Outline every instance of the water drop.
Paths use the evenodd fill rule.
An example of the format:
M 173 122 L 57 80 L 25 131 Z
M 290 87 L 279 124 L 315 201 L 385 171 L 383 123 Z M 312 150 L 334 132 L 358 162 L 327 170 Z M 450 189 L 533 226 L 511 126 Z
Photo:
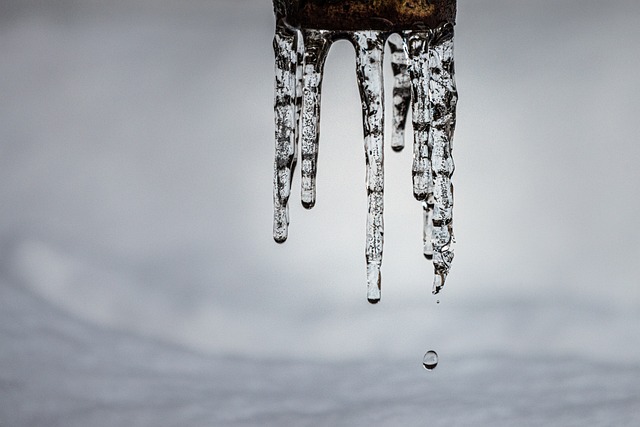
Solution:
M 436 367 L 438 363 L 438 355 L 435 351 L 431 350 L 424 355 L 423 360 L 423 366 L 426 370 L 431 371 L 436 368 Z

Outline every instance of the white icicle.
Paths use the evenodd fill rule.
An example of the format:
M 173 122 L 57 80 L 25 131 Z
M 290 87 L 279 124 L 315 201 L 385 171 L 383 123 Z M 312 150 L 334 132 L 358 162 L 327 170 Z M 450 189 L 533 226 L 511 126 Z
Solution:
M 335 39 L 345 38 L 351 41 L 356 51 L 356 69 L 363 114 L 368 214 L 366 227 L 367 299 L 374 304 L 380 300 L 384 229 L 383 213 L 384 207 L 384 108 L 383 59 L 387 33 L 383 31 L 331 31 L 315 29 L 294 30 L 281 22 L 277 24 L 274 42 L 276 61 L 275 107 L 276 141 L 274 177 L 274 238 L 278 243 L 287 240 L 289 219 L 288 204 L 291 191 L 292 174 L 296 166 L 299 147 L 301 158 L 301 197 L 303 206 L 308 209 L 314 206 L 316 199 L 316 181 L 322 80 L 325 61 L 331 45 Z M 434 30 L 407 30 L 389 40 L 394 74 L 392 148 L 399 152 L 404 146 L 404 137 L 408 108 L 412 108 L 413 140 L 412 180 L 414 197 L 422 203 L 424 224 L 423 231 L 423 252 L 425 257 L 433 260 L 435 275 L 433 294 L 438 293 L 443 286 L 453 259 L 453 188 L 451 179 L 454 169 L 452 149 L 457 97 L 454 76 L 453 49 L 453 25 L 446 24 Z
M 302 111 L 303 93 L 303 77 L 304 55 L 304 43 L 302 33 L 297 30 L 296 57 L 295 88 L 296 92 L 295 103 L 295 142 L 294 146 L 295 150 L 294 156 L 294 160 L 292 168 L 292 176 L 294 173 L 298 158 L 300 135 L 300 124 Z
M 292 174 L 296 159 L 296 130 L 297 126 L 295 105 L 296 97 L 296 68 L 297 56 L 295 46 L 298 38 L 296 32 L 290 30 L 282 25 L 277 25 L 273 43 L 276 61 L 275 68 L 275 155 L 274 178 L 274 213 L 273 236 L 276 242 L 281 243 L 287 239 L 289 219 L 288 202 L 290 195 Z
M 410 63 L 410 72 L 412 84 L 412 115 L 414 138 L 414 142 L 412 172 L 414 197 L 420 201 L 426 200 L 431 187 L 431 174 L 429 138 L 429 82 L 429 55 L 428 51 L 430 35 L 430 31 L 405 31 L 403 35 Z
M 429 107 L 431 124 L 429 134 L 429 144 L 432 148 L 433 192 L 434 205 L 433 212 L 433 235 L 432 239 L 434 253 L 433 258 L 435 274 L 433 293 L 437 294 L 443 286 L 453 258 L 453 186 L 451 182 L 451 177 L 454 171 L 454 165 L 451 149 L 456 117 L 457 93 L 454 76 L 453 43 L 453 26 L 447 25 L 435 31 L 432 45 L 429 50 L 429 59 L 430 77 L 429 81 L 430 99 Z
M 407 116 L 411 103 L 411 77 L 409 73 L 409 60 L 404 48 L 404 43 L 402 39 L 399 35 L 395 34 L 389 37 L 388 42 L 391 53 L 391 64 L 394 77 L 394 81 L 392 97 L 393 101 L 393 122 L 391 146 L 394 151 L 401 151 L 405 145 L 405 132 Z
M 302 30 L 304 44 L 303 95 L 301 125 L 301 155 L 302 159 L 301 172 L 301 197 L 303 206 L 308 209 L 312 208 L 315 204 L 316 196 L 316 181 L 321 99 L 321 89 L 324 65 L 332 40 L 330 31 L 310 29 Z
M 367 298 L 370 303 L 377 303 L 380 299 L 381 276 L 380 271 L 382 261 L 384 228 L 383 217 L 383 204 L 384 182 L 383 157 L 384 121 L 383 70 L 382 66 L 383 60 L 385 37 L 382 31 L 357 31 L 352 34 L 352 42 L 356 50 L 356 68 L 363 113 L 363 122 L 366 165 L 366 180 L 368 199 L 367 234 L 365 253 L 367 265 Z
M 453 257 L 453 187 L 451 182 L 454 166 L 451 150 L 454 129 L 457 97 L 454 76 L 453 49 L 453 25 L 447 24 L 433 31 L 405 31 L 403 35 L 409 57 L 412 82 L 412 111 L 414 134 L 413 182 L 415 198 L 423 201 L 424 232 L 424 256 L 433 259 L 435 276 L 432 293 L 437 294 L 444 285 Z

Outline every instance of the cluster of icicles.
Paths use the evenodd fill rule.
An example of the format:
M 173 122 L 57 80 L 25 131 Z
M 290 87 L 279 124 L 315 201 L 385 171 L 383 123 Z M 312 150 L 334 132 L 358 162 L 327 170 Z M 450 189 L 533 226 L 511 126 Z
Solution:
M 402 151 L 408 110 L 412 110 L 414 141 L 412 171 L 414 196 L 422 204 L 424 220 L 424 256 L 433 260 L 435 275 L 432 293 L 437 294 L 443 286 L 452 261 L 454 239 L 452 225 L 453 193 L 451 178 L 454 168 L 452 150 L 457 94 L 454 78 L 453 43 L 453 25 L 445 24 L 435 30 L 410 30 L 392 34 L 377 30 L 339 32 L 315 29 L 294 29 L 281 23 L 277 25 L 274 43 L 276 61 L 275 108 L 276 139 L 274 185 L 274 218 L 273 235 L 276 242 L 282 243 L 287 239 L 289 220 L 288 204 L 293 173 L 301 153 L 301 197 L 303 206 L 309 210 L 315 203 L 321 93 L 324 63 L 331 44 L 338 39 L 348 39 L 355 46 L 357 79 L 362 103 L 366 162 L 366 180 L 368 208 L 365 257 L 367 265 L 367 297 L 369 302 L 376 303 L 380 300 L 381 268 L 383 249 L 383 197 L 384 185 L 383 152 L 384 126 L 383 65 L 384 46 L 388 42 L 392 56 L 391 62 L 394 76 L 392 150 Z

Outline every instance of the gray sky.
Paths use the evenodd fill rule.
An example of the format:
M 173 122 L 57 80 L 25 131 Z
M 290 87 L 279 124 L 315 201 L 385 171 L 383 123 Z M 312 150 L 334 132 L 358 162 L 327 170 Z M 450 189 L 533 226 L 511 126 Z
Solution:
M 364 233 L 366 213 L 362 135 L 352 47 L 341 41 L 330 50 L 324 82 L 317 206 L 308 212 L 292 197 L 290 239 L 282 246 L 271 240 L 273 17 L 268 1 L 138 1 L 130 2 L 75 2 L 5 1 L 0 3 L 0 268 L 4 276 L 24 285 L 73 314 L 109 327 L 134 331 L 210 352 L 322 358 L 411 357 L 431 347 L 454 354 L 531 352 L 543 348 L 550 353 L 585 353 L 596 359 L 638 360 L 640 341 L 634 329 L 640 315 L 639 267 L 640 241 L 638 186 L 640 84 L 636 76 L 640 63 L 640 4 L 635 1 L 460 1 L 456 40 L 457 79 L 460 96 L 455 144 L 456 258 L 439 306 L 430 295 L 432 267 L 421 257 L 421 211 L 411 195 L 410 152 L 386 152 L 385 256 L 383 266 L 383 301 L 371 308 L 365 299 Z

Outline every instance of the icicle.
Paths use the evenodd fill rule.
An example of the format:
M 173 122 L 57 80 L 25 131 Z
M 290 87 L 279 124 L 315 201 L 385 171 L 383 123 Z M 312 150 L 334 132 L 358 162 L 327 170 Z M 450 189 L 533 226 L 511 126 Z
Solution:
M 384 174 L 383 167 L 384 109 L 383 60 L 387 31 L 362 30 L 358 28 L 377 28 L 377 18 L 371 17 L 376 25 L 353 26 L 349 16 L 329 6 L 329 2 L 318 2 L 319 7 L 326 7 L 329 15 L 338 13 L 343 21 L 325 21 L 333 30 L 310 29 L 303 23 L 316 15 L 305 15 L 310 9 L 294 0 L 274 1 L 277 23 L 274 44 L 276 60 L 275 110 L 276 140 L 274 179 L 274 238 L 278 243 L 287 240 L 289 220 L 288 204 L 290 196 L 292 176 L 296 166 L 299 146 L 301 157 L 301 197 L 303 206 L 310 210 L 315 204 L 321 96 L 324 64 L 331 45 L 335 39 L 349 38 L 356 50 L 356 66 L 363 116 L 368 211 L 365 254 L 367 265 L 367 297 L 370 303 L 378 303 L 381 293 L 381 271 L 384 231 L 383 214 Z M 421 202 L 423 211 L 423 252 L 425 257 L 433 260 L 435 275 L 432 293 L 437 294 L 444 285 L 453 259 L 453 188 L 451 180 L 455 165 L 451 154 L 457 96 L 454 78 L 453 49 L 453 21 L 455 17 L 455 1 L 444 1 L 424 10 L 431 22 L 412 22 L 416 18 L 411 14 L 411 25 L 403 28 L 422 28 L 392 35 L 389 41 L 394 77 L 392 147 L 397 152 L 405 146 L 405 130 L 408 111 L 411 105 L 413 126 L 413 148 L 412 179 L 414 197 Z M 298 29 L 287 26 L 285 17 L 292 13 L 292 21 L 302 24 Z M 437 22 L 447 23 L 435 29 Z
M 298 39 L 296 32 L 280 24 L 276 28 L 273 44 L 276 59 L 275 70 L 275 153 L 274 182 L 274 214 L 273 235 L 275 242 L 282 243 L 287 239 L 289 219 L 288 202 L 290 194 L 292 174 L 296 161 L 296 144 L 297 124 L 295 104 L 296 100 L 296 68 L 297 56 L 295 46 Z
M 412 110 L 414 133 L 414 148 L 413 171 L 414 196 L 423 202 L 424 232 L 424 256 L 433 259 L 435 275 L 432 293 L 437 294 L 443 287 L 453 259 L 453 188 L 451 181 L 454 165 L 451 153 L 453 133 L 455 126 L 455 113 L 457 98 L 454 77 L 453 48 L 453 26 L 448 24 L 432 31 L 407 31 L 403 33 L 410 61 L 410 70 L 412 81 Z
M 431 186 L 431 174 L 429 138 L 429 111 L 428 107 L 429 101 L 429 54 L 428 50 L 431 31 L 404 31 L 403 36 L 409 58 L 412 89 L 412 114 L 414 138 L 413 161 L 412 169 L 414 197 L 420 201 L 426 200 Z
M 293 166 L 292 167 L 292 175 L 293 175 L 298 158 L 298 149 L 300 137 L 300 126 L 303 96 L 303 76 L 304 54 L 304 44 L 301 32 L 296 29 L 297 37 L 296 62 L 296 72 L 295 77 L 296 81 L 295 114 L 295 118 L 296 122 L 295 127 L 295 143 L 294 147 L 295 149 Z
M 364 140 L 366 163 L 366 180 L 368 199 L 367 234 L 365 253 L 367 265 L 367 300 L 375 305 L 380 299 L 381 276 L 380 271 L 382 261 L 384 228 L 383 219 L 383 203 L 384 181 L 383 157 L 384 121 L 383 70 L 382 66 L 385 40 L 385 34 L 380 31 L 357 31 L 352 34 L 352 42 L 356 50 L 356 68 L 363 113 Z
M 433 43 L 429 50 L 429 61 L 430 77 L 429 81 L 430 99 L 429 107 L 431 124 L 429 134 L 429 144 L 432 148 L 433 192 L 434 205 L 433 212 L 433 258 L 435 274 L 433 293 L 437 294 L 443 286 L 453 258 L 453 186 L 451 182 L 451 177 L 454 171 L 454 164 L 451 152 L 456 116 L 457 93 L 454 77 L 453 42 L 453 25 L 446 25 L 434 31 Z
M 404 147 L 405 143 L 404 139 L 407 116 L 411 103 L 411 77 L 409 73 L 409 61 L 405 51 L 403 41 L 398 34 L 394 34 L 388 39 L 388 43 L 391 53 L 391 63 L 394 76 L 393 97 L 393 125 L 391 146 L 394 151 L 401 151 Z
M 311 29 L 305 29 L 302 31 L 304 43 L 303 97 L 301 124 L 301 149 L 302 165 L 301 169 L 302 179 L 301 197 L 303 206 L 308 209 L 314 207 L 316 196 L 316 179 L 319 133 L 321 90 L 323 71 L 325 60 L 332 41 L 330 31 Z
M 423 255 L 429 260 L 433 260 L 433 244 L 432 240 L 433 234 L 433 210 L 434 204 L 433 197 L 434 196 L 430 195 L 427 200 L 422 202 L 423 210 Z

